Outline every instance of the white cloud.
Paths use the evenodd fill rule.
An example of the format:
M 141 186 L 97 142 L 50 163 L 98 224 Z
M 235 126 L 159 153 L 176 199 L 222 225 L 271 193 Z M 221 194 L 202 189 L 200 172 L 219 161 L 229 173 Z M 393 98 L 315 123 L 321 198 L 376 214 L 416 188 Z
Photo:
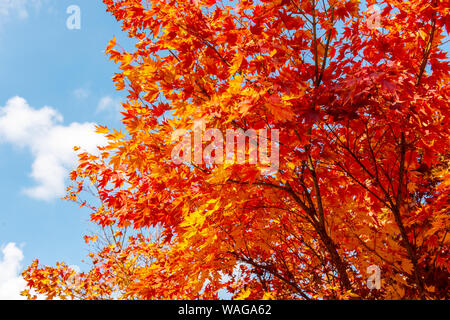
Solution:
M 63 125 L 63 116 L 56 110 L 47 106 L 40 109 L 35 109 L 29 106 L 25 99 L 17 96 L 8 100 L 5 106 L 0 108 L 0 142 L 6 142 L 29 150 L 34 158 L 30 175 L 36 182 L 36 186 L 24 189 L 25 194 L 33 198 L 44 200 L 52 200 L 65 194 L 65 180 L 71 170 L 75 167 L 77 159 L 76 154 L 73 150 L 73 146 L 79 146 L 85 151 L 92 153 L 97 152 L 97 146 L 106 144 L 106 140 L 103 136 L 95 133 L 95 123 L 80 123 L 74 122 L 68 125 Z
M 100 100 L 97 107 L 97 112 L 111 111 L 115 113 L 116 114 L 118 114 L 122 107 L 119 99 L 116 99 L 109 96 L 105 96 L 100 99 Z
M 38 8 L 41 4 L 41 0 L 0 0 L 0 16 L 7 17 L 12 17 L 16 16 L 22 19 L 28 18 L 30 7 Z
M 83 100 L 89 97 L 90 93 L 91 92 L 87 89 L 83 88 L 79 88 L 75 90 L 74 89 L 73 93 L 76 98 L 80 100 Z
M 13 241 L 4 246 L 1 247 L 0 264 L 0 300 L 23 300 L 27 298 L 19 294 L 24 290 L 27 289 L 27 285 L 21 274 L 23 270 L 22 267 L 22 261 L 24 258 L 23 252 Z M 35 290 L 31 288 L 30 293 L 36 296 L 38 300 L 43 300 L 46 295 L 37 294 Z
M 21 276 L 21 263 L 24 257 L 21 249 L 16 246 L 16 244 L 11 242 L 2 248 L 2 257 L 0 257 L 0 300 L 13 300 L 24 299 L 24 297 L 20 296 L 20 292 L 24 290 L 26 286 L 26 282 Z

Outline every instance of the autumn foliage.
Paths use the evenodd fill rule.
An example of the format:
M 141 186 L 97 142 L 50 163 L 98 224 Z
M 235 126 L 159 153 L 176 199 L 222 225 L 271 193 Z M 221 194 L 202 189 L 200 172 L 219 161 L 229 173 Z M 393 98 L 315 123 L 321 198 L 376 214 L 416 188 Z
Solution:
M 229 294 L 236 299 L 449 299 L 449 203 L 450 181 L 449 160 L 449 66 L 445 45 L 450 27 L 448 0 L 385 1 L 364 3 L 354 0 L 253 0 L 229 1 L 201 0 L 102 0 L 136 44 L 129 52 L 111 40 L 106 53 L 122 70 L 112 78 L 118 90 L 129 90 L 122 111 L 125 133 L 98 127 L 98 131 L 110 139 L 99 155 L 81 154 L 78 168 L 71 175 L 74 184 L 67 198 L 79 202 L 85 190 L 93 190 L 100 205 L 89 204 L 92 222 L 99 226 L 99 234 L 84 236 L 91 249 L 92 269 L 77 275 L 63 263 L 53 267 L 40 266 L 37 260 L 23 273 L 31 289 L 50 298 L 113 299 L 217 299 Z M 201 118 L 208 128 L 254 130 L 263 128 L 280 130 L 278 173 L 263 175 L 260 164 L 174 163 L 170 156 L 175 143 L 171 138 L 175 129 L 189 129 Z M 369 266 L 381 268 L 381 288 L 368 289 Z M 23 293 L 33 299 L 29 290 Z

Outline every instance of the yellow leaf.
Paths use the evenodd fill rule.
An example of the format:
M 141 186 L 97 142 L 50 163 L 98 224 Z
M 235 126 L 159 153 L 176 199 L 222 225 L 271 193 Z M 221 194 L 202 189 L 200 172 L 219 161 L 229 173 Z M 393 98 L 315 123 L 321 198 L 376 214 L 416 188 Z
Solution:
M 420 37 L 424 40 L 428 39 L 427 38 L 427 33 L 422 30 L 419 30 L 418 33 Z
M 95 127 L 97 128 L 96 129 L 95 132 L 100 134 L 104 134 L 108 133 L 109 130 L 107 129 L 109 128 L 99 125 Z
M 262 298 L 262 300 L 274 300 L 275 298 L 273 294 L 269 292 L 265 292 Z
M 288 164 L 287 162 L 287 167 L 292 170 L 295 170 L 296 166 L 294 163 L 290 162 Z
M 232 64 L 229 69 L 231 75 L 234 75 L 240 68 L 242 64 L 244 57 L 244 56 L 238 53 L 233 59 L 232 62 Z
M 229 91 L 232 93 L 236 93 L 241 91 L 242 90 L 242 86 L 241 86 L 243 78 L 244 77 L 237 75 L 239 76 L 235 76 L 231 81 L 230 79 L 229 86 Z
M 250 296 L 251 292 L 251 290 L 249 289 L 245 289 L 247 290 L 242 291 L 236 296 L 235 300 L 244 300 Z

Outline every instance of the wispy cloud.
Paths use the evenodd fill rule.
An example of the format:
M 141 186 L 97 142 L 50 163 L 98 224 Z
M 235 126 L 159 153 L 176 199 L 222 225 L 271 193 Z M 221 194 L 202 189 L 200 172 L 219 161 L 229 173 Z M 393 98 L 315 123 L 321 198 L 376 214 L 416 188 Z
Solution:
M 97 108 L 97 112 L 106 112 L 104 111 L 116 113 L 118 114 L 122 107 L 121 104 L 120 100 L 116 98 L 112 98 L 111 96 L 103 96 L 99 101 Z
M 85 88 L 78 88 L 73 91 L 73 94 L 77 99 L 82 100 L 87 99 L 90 95 L 90 90 Z
M 30 197 L 41 200 L 51 200 L 64 195 L 66 187 L 65 182 L 70 170 L 75 167 L 77 158 L 72 148 L 77 145 L 83 150 L 95 154 L 97 146 L 106 144 L 104 136 L 95 133 L 95 123 L 80 123 L 74 122 L 63 126 L 63 116 L 56 110 L 47 106 L 37 109 L 30 107 L 24 98 L 15 97 L 8 100 L 5 106 L 0 108 L 0 142 L 6 142 L 29 150 L 34 158 L 30 175 L 36 182 L 35 186 L 22 190 Z
M 30 8 L 38 8 L 41 4 L 41 0 L 0 0 L 0 17 L 7 18 L 7 17 L 11 18 L 18 17 L 22 19 L 28 18 L 29 13 Z

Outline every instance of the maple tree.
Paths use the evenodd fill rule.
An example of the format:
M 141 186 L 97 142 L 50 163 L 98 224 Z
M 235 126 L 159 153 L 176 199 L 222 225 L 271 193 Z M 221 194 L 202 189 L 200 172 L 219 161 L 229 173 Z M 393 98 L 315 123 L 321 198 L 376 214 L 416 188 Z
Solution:
M 54 267 L 40 266 L 37 259 L 23 274 L 30 288 L 46 297 L 93 299 L 217 299 L 225 291 L 237 299 L 447 299 L 449 290 L 449 196 L 450 189 L 449 152 L 449 64 L 444 47 L 450 27 L 448 0 L 387 1 L 325 0 L 243 0 L 239 1 L 187 0 L 182 1 L 102 0 L 136 44 L 131 52 L 119 47 L 114 37 L 106 51 L 122 70 L 112 78 L 118 90 L 129 89 L 122 112 L 126 133 L 97 127 L 110 140 L 98 156 L 81 152 L 78 167 L 71 175 L 74 184 L 66 198 L 75 201 L 91 185 L 101 203 L 97 206 L 91 205 L 91 220 L 109 235 L 102 242 L 97 235 L 85 236 L 86 242 L 99 244 L 90 254 L 93 269 L 78 275 L 78 282 L 68 281 L 74 273 L 64 262 Z M 171 136 L 176 129 L 190 129 L 199 118 L 209 127 L 225 132 L 228 128 L 253 129 L 279 129 L 279 168 L 275 174 L 263 174 L 260 164 L 197 163 L 173 163 L 171 156 L 175 143 Z M 370 265 L 381 269 L 381 288 L 372 290 L 367 287 Z M 378 4 L 378 14 L 368 8 Z M 28 289 L 22 294 L 35 298 Z

